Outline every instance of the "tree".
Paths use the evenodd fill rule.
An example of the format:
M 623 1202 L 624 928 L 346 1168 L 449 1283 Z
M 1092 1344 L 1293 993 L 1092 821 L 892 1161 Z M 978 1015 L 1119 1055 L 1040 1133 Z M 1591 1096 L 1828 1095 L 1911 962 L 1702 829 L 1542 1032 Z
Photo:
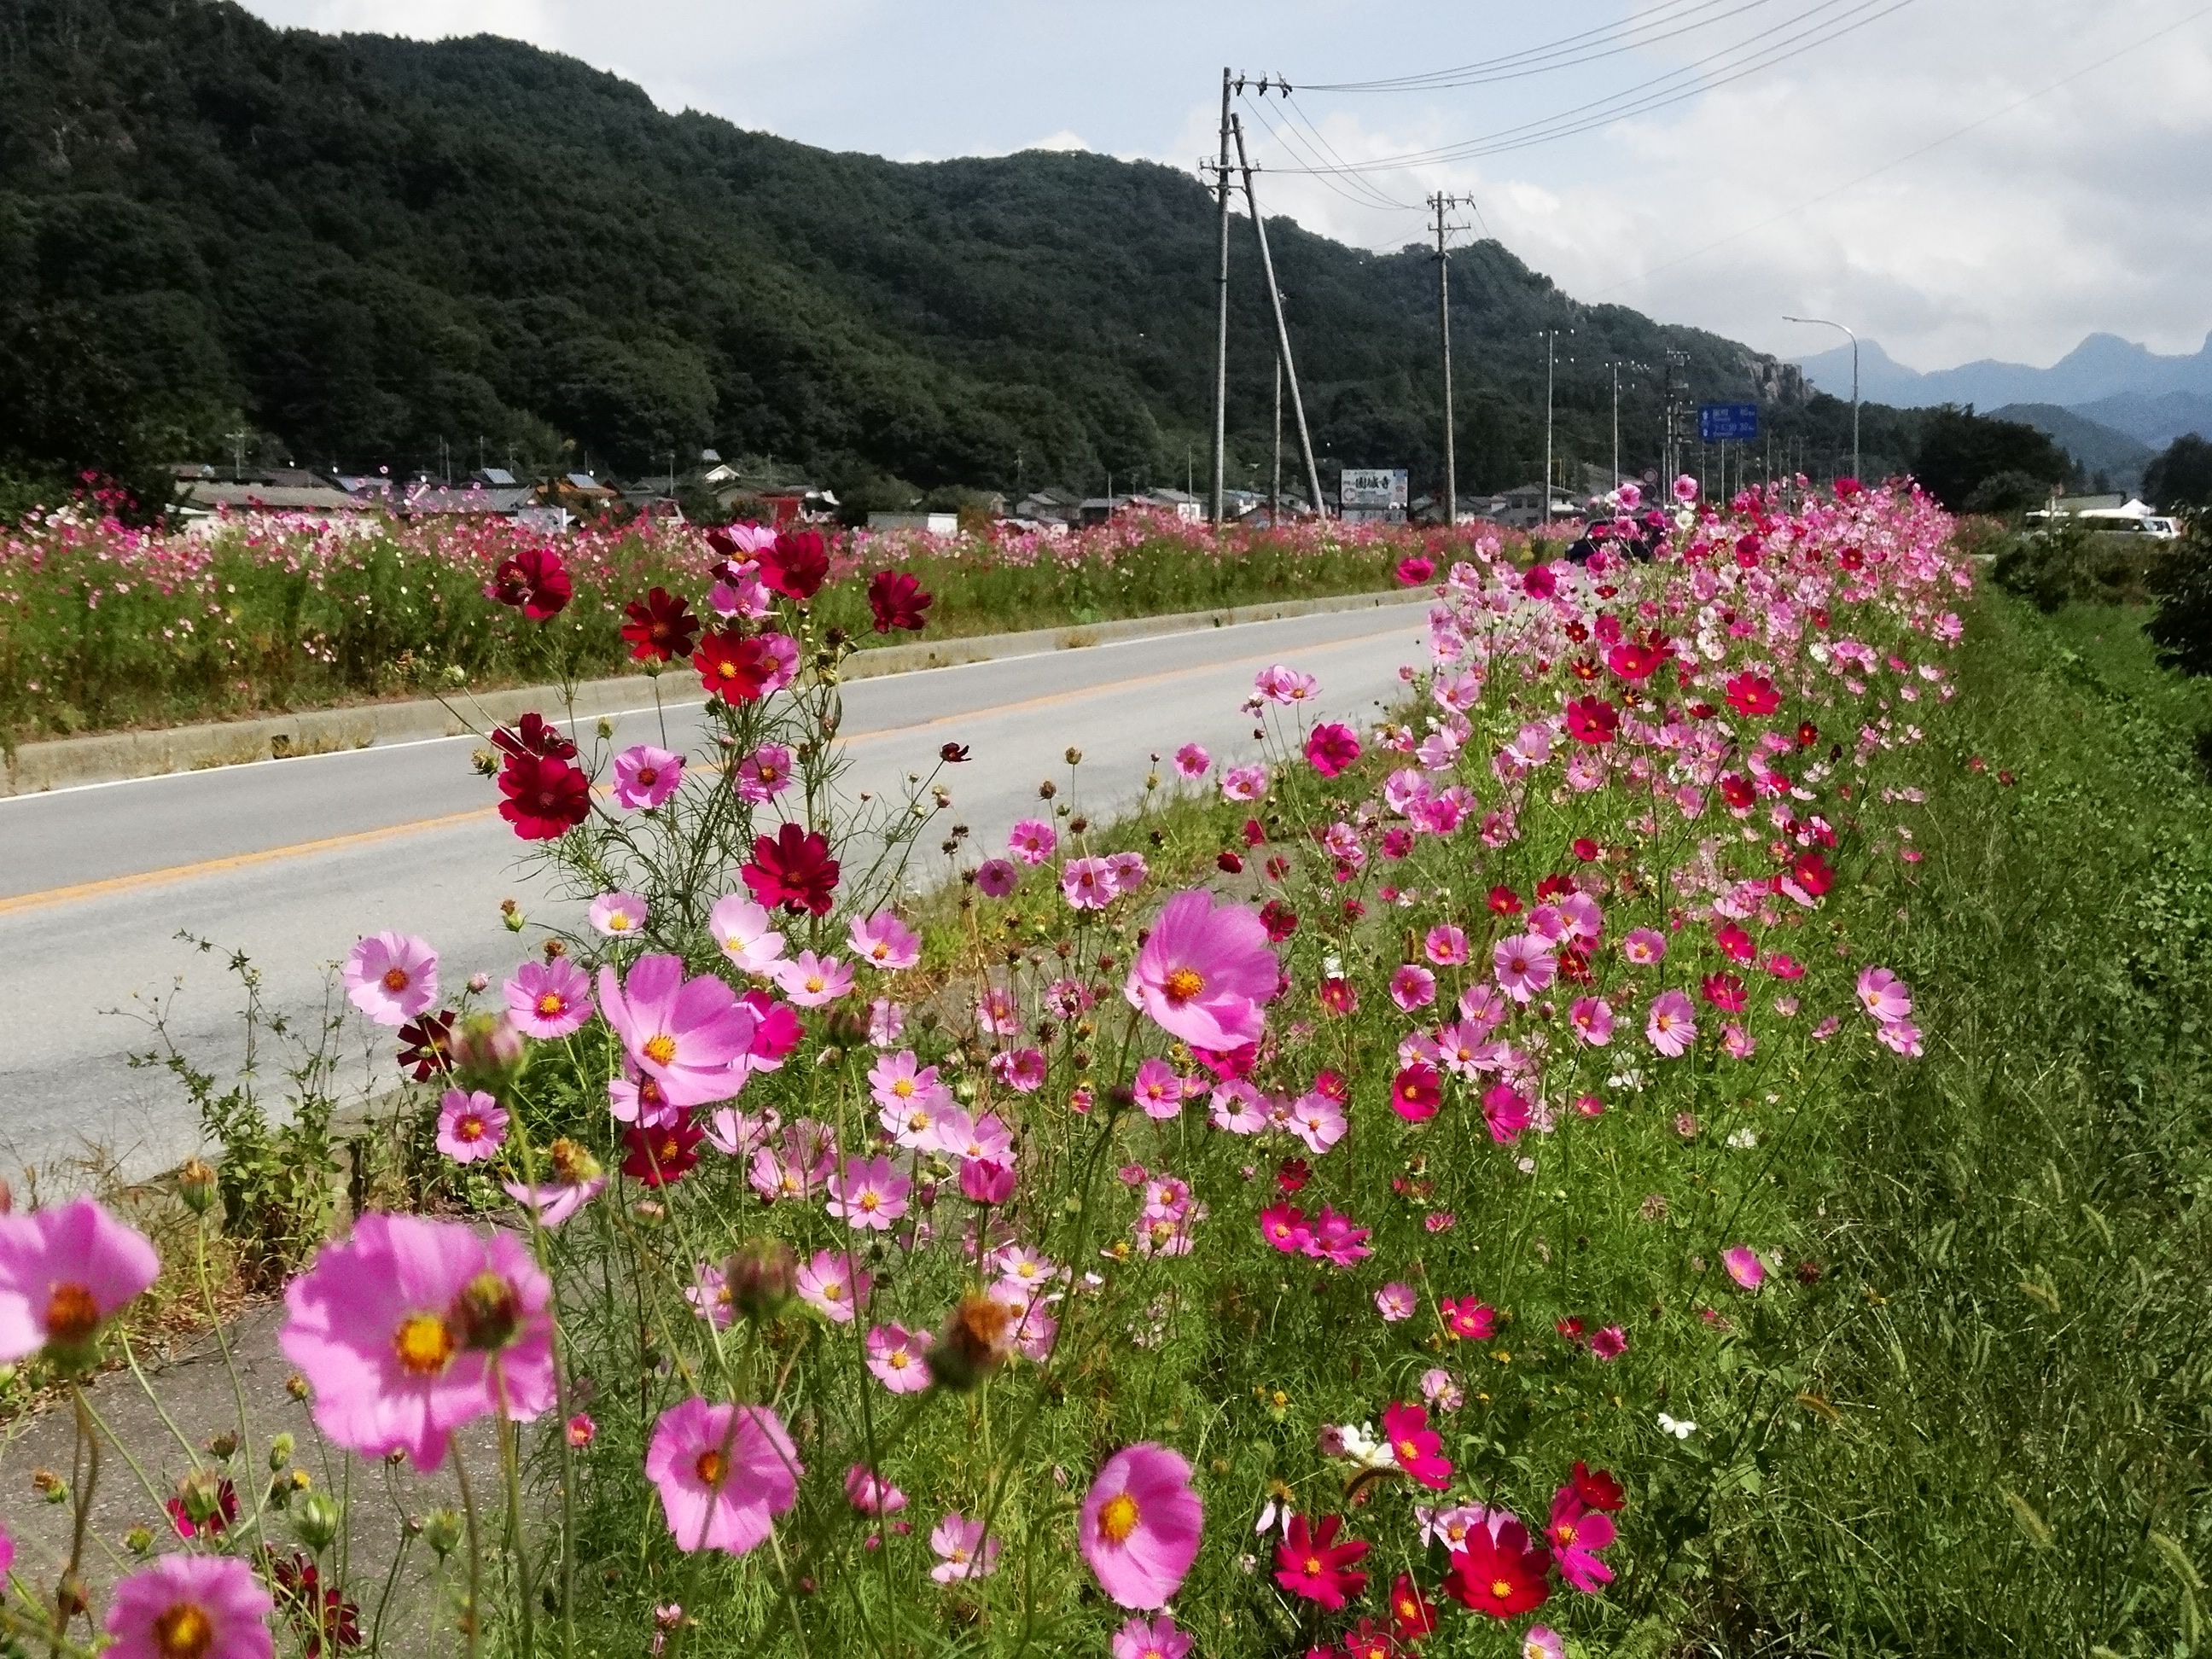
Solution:
M 2212 522 L 2200 517 L 2187 538 L 2154 570 L 2150 585 L 2157 609 L 2145 629 L 2166 665 L 2191 675 L 2212 675 Z
M 2145 471 L 2142 483 L 2144 499 L 2168 512 L 2212 508 L 2212 444 L 2196 433 L 2180 436 L 2163 453 L 2153 459 Z
M 1967 511 L 1976 491 L 2002 474 L 2021 474 L 2044 494 L 2063 487 L 2075 470 L 2069 456 L 2046 434 L 2027 424 L 1979 416 L 1969 407 L 1947 405 L 1927 412 L 1913 459 L 1913 471 L 1924 488 L 1953 511 Z

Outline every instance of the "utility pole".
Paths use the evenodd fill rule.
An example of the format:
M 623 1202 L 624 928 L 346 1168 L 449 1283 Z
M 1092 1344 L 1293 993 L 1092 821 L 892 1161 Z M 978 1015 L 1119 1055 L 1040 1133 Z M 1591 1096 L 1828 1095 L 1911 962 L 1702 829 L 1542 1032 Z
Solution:
M 1552 520 L 1552 495 L 1554 464 L 1554 349 L 1556 338 L 1562 331 L 1572 336 L 1573 331 L 1553 327 L 1541 331 L 1547 343 L 1547 401 L 1542 523 L 1547 527 Z
M 1456 526 L 1455 434 L 1453 406 L 1446 236 L 1449 230 L 1466 227 L 1446 225 L 1446 209 L 1461 204 L 1457 197 L 1439 192 L 1428 198 L 1435 214 L 1437 269 L 1437 285 L 1444 425 L 1444 487 L 1448 526 Z
M 1217 344 L 1214 407 L 1211 457 L 1212 483 L 1210 518 L 1218 528 L 1224 520 L 1224 482 L 1225 422 L 1226 354 L 1227 348 L 1231 174 L 1230 168 L 1231 72 L 1225 65 L 1222 72 L 1219 149 L 1216 174 L 1218 196 L 1218 208 Z
M 237 430 L 226 434 L 231 441 L 234 452 L 234 483 L 240 482 L 242 477 L 244 447 L 248 434 L 245 430 Z
M 1673 388 L 1674 372 L 1678 365 L 1686 367 L 1687 355 L 1685 351 L 1671 349 L 1664 352 L 1665 388 L 1663 399 L 1664 422 L 1662 457 L 1662 487 L 1669 486 L 1680 470 L 1675 402 Z
M 1263 275 L 1273 308 L 1279 361 L 1288 375 L 1293 411 L 1316 516 L 1325 519 L 1327 513 L 1282 307 L 1282 296 L 1276 283 L 1263 218 L 1258 207 L 1241 121 L 1231 116 L 1231 126 L 1246 196 L 1261 257 Z
M 1620 485 L 1620 362 L 1614 361 L 1610 365 L 1612 379 L 1612 456 L 1613 487 L 1617 495 Z
M 1273 467 L 1271 488 L 1271 527 L 1279 528 L 1281 508 L 1282 431 L 1282 391 L 1283 365 L 1279 355 L 1274 365 L 1273 428 Z

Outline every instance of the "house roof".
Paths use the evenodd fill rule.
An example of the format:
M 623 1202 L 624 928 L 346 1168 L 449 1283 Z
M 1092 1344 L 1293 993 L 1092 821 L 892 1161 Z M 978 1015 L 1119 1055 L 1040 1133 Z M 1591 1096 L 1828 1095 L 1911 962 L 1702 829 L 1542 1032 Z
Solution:
M 518 485 L 502 488 L 434 486 L 411 491 L 403 499 L 405 511 L 419 514 L 508 514 L 535 501 L 535 491 L 529 486 Z
M 202 479 L 188 484 L 184 499 L 187 505 L 211 510 L 219 507 L 277 512 L 359 512 L 380 510 L 385 504 L 380 499 L 363 498 L 328 484 L 301 485 L 267 484 Z

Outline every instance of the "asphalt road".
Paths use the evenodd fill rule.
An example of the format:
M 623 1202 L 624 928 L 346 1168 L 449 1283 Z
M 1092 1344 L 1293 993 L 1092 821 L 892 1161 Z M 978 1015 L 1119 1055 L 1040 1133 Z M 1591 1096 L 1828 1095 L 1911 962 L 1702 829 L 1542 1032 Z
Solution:
M 138 1177 L 169 1166 L 198 1145 L 198 1125 L 182 1085 L 161 1069 L 131 1066 L 129 1056 L 152 1046 L 145 1017 L 160 1004 L 176 1043 L 196 1064 L 228 1079 L 242 1062 L 240 988 L 225 965 L 233 951 L 252 959 L 264 1011 L 298 1021 L 320 1013 L 334 964 L 362 933 L 388 928 L 423 934 L 441 951 L 447 985 L 480 969 L 502 978 L 526 947 L 504 927 L 497 905 L 510 895 L 535 919 L 570 920 L 532 882 L 494 806 L 496 791 L 468 764 L 477 739 L 462 736 L 0 799 L 0 1169 L 40 1168 L 43 1192 L 84 1184 L 74 1160 L 88 1154 Z M 1036 811 L 1036 782 L 1066 772 L 1060 757 L 1071 744 L 1085 750 L 1080 809 L 1103 818 L 1134 804 L 1152 753 L 1194 738 L 1230 760 L 1253 751 L 1250 721 L 1237 711 L 1259 669 L 1281 660 L 1316 675 L 1328 715 L 1371 715 L 1395 696 L 1400 664 L 1417 661 L 1423 611 L 1407 606 L 1289 619 L 858 681 L 845 694 L 851 788 L 894 792 L 950 740 L 969 744 L 973 759 L 948 773 L 957 816 L 994 852 L 1012 823 Z M 373 1084 L 390 1074 L 388 1036 L 354 1023 L 346 1081 Z M 655 737 L 657 717 L 649 708 L 617 720 L 617 745 Z M 670 746 L 687 747 L 698 716 L 689 706 L 668 711 Z M 282 1044 L 259 1054 L 256 1069 L 281 1092 Z M 178 939 L 180 932 L 215 943 L 210 954 Z

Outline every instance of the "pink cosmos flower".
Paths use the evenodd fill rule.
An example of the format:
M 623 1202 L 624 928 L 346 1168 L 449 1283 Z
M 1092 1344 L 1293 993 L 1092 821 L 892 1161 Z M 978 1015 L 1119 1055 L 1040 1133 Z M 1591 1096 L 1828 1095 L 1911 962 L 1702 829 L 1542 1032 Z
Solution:
M 520 1238 L 497 1230 L 484 1237 L 462 1224 L 372 1212 L 361 1217 L 349 1240 L 324 1246 L 312 1268 L 289 1285 L 279 1346 L 313 1387 L 315 1423 L 333 1441 L 370 1459 L 404 1450 L 419 1469 L 439 1467 L 455 1429 L 501 1409 L 517 1420 L 533 1419 L 555 1401 L 550 1284 Z
M 1664 1057 L 1674 1058 L 1686 1052 L 1696 1037 L 1695 1009 L 1688 997 L 1680 990 L 1671 989 L 1661 993 L 1652 1002 L 1647 1018 L 1646 1035 L 1653 1048 Z
M 1456 1300 L 1448 1297 L 1439 1299 L 1438 1309 L 1448 1334 L 1457 1339 L 1474 1341 L 1486 1341 L 1495 1334 L 1496 1310 L 1472 1296 Z
M 1504 1145 L 1514 1143 L 1531 1122 L 1532 1113 L 1529 1101 L 1508 1084 L 1501 1083 L 1492 1085 L 1483 1096 L 1482 1107 L 1487 1127 L 1494 1143 Z
M 1301 1249 L 1307 1256 L 1327 1261 L 1335 1267 L 1348 1268 L 1373 1253 L 1367 1243 L 1371 1230 L 1358 1226 L 1350 1217 L 1325 1204 L 1312 1222 L 1309 1236 Z
M 1464 1393 L 1449 1372 L 1440 1367 L 1432 1367 L 1424 1372 L 1419 1382 L 1425 1399 L 1441 1411 L 1449 1413 L 1460 1409 L 1465 1402 Z
M 532 1187 L 514 1180 L 502 1182 L 503 1189 L 516 1201 L 532 1211 L 539 1224 L 549 1229 L 561 1225 L 603 1190 L 608 1182 L 593 1155 L 576 1143 L 564 1139 L 556 1140 L 548 1150 L 550 1179 Z
M 1279 1203 L 1263 1209 L 1258 1218 L 1263 1237 L 1273 1248 L 1285 1254 L 1301 1253 L 1312 1240 L 1311 1227 L 1303 1210 L 1287 1204 Z
M 342 975 L 350 1002 L 374 1023 L 395 1029 L 435 1007 L 438 997 L 438 955 L 426 941 L 416 936 L 385 932 L 360 939 L 349 953 Z
M 708 931 L 726 957 L 744 972 L 755 975 L 769 974 L 785 950 L 784 936 L 771 928 L 769 915 L 763 908 L 743 895 L 728 895 L 717 901 L 708 915 Z
M 1913 1007 L 1909 987 L 1892 971 L 1885 968 L 1870 966 L 1861 972 L 1856 981 L 1856 994 L 1863 1009 L 1877 1023 L 1886 1024 L 1908 1018 Z
M 1600 1558 L 1600 1553 L 1615 1540 L 1615 1524 L 1605 1512 L 1589 1508 L 1571 1486 L 1560 1487 L 1554 1496 L 1545 1537 L 1553 1552 L 1553 1564 L 1564 1580 L 1583 1593 L 1594 1594 L 1614 1576 Z
M 975 885 L 988 898 L 1003 898 L 1014 890 L 1018 883 L 1018 872 L 1014 865 L 1006 859 L 995 858 L 983 861 L 975 872 Z
M 664 805 L 675 793 L 681 781 L 684 762 L 679 754 L 648 744 L 639 744 L 623 751 L 614 759 L 614 799 L 625 810 L 652 810 Z
M 1389 990 L 1393 1001 L 1403 1011 L 1409 1012 L 1425 1006 L 1434 1001 L 1436 994 L 1436 979 L 1433 974 L 1416 965 L 1408 963 L 1401 966 L 1392 975 Z
M 1268 702 L 1286 706 L 1312 700 L 1317 694 L 1317 682 L 1312 675 L 1278 664 L 1263 670 L 1255 677 L 1255 688 L 1261 698 Z
M 735 1297 L 720 1267 L 703 1262 L 696 1268 L 694 1284 L 684 1290 L 684 1297 L 699 1317 L 708 1321 L 717 1330 L 726 1329 L 735 1322 Z
M 1084 1501 L 1079 1516 L 1079 1546 L 1109 1600 L 1125 1608 L 1150 1611 L 1164 1606 L 1178 1591 L 1199 1550 L 1203 1519 L 1202 1503 L 1190 1484 L 1190 1467 L 1180 1455 L 1154 1443 L 1139 1443 L 1118 1450 L 1101 1467 Z
M 1164 1061 L 1155 1057 L 1148 1057 L 1139 1064 L 1132 1083 L 1136 1103 L 1147 1116 L 1162 1121 L 1179 1116 L 1185 1091 L 1182 1079 Z
M 556 1040 L 574 1033 L 588 1022 L 594 1012 L 588 977 L 582 969 L 564 956 L 550 961 L 531 960 L 520 963 L 503 988 L 510 1020 L 525 1036 L 543 1040 Z
M 1401 1472 L 1423 1486 L 1439 1492 L 1449 1487 L 1453 1465 L 1441 1452 L 1441 1437 L 1429 1426 L 1426 1407 L 1417 1405 L 1395 1403 L 1385 1410 L 1382 1419 L 1383 1435 Z
M 1876 1037 L 1887 1048 L 1904 1057 L 1918 1058 L 1923 1053 L 1922 1037 L 1918 1028 L 1908 1019 L 1899 1019 L 1881 1023 L 1876 1026 Z
M 274 1601 L 246 1562 L 233 1556 L 168 1554 L 117 1583 L 104 1626 L 114 1642 L 103 1650 L 109 1659 L 272 1659 Z
M 1220 783 L 1221 793 L 1225 799 L 1243 802 L 1255 801 L 1263 797 L 1267 792 L 1269 779 L 1268 770 L 1264 764 L 1255 764 L 1229 769 L 1223 774 Z
M 1620 949 L 1624 959 L 1638 966 L 1652 966 L 1663 959 L 1667 951 L 1666 940 L 1660 933 L 1647 927 L 1639 927 L 1631 932 L 1622 939 Z
M 1496 980 L 1500 988 L 1515 1001 L 1525 1005 L 1552 983 L 1557 971 L 1557 957 L 1553 942 L 1531 931 L 1501 940 L 1493 949 L 1493 963 Z
M 1698 480 L 1692 476 L 1684 474 L 1677 477 L 1671 488 L 1674 499 L 1679 503 L 1686 505 L 1696 501 L 1698 494 Z
M 907 1212 L 911 1182 L 881 1156 L 868 1159 L 848 1156 L 839 1172 L 830 1178 L 828 1212 L 857 1230 L 887 1231 Z
M 793 1285 L 799 1298 L 836 1324 L 849 1324 L 854 1320 L 857 1305 L 866 1297 L 872 1282 L 870 1274 L 856 1273 L 847 1253 L 819 1249 L 797 1271 Z
M 1009 831 L 1008 848 L 1010 854 L 1021 863 L 1034 867 L 1048 861 L 1057 849 L 1058 841 L 1056 831 L 1048 823 L 1030 819 L 1017 822 Z
M 1384 1322 L 1400 1322 L 1411 1317 L 1419 1306 L 1418 1297 L 1411 1286 L 1401 1281 L 1390 1281 L 1376 1292 L 1374 1302 Z
M 895 1323 L 872 1328 L 866 1339 L 868 1370 L 894 1395 L 922 1392 L 931 1386 L 931 1376 L 924 1357 L 932 1340 L 927 1332 L 911 1331 Z
M 465 1164 L 489 1158 L 503 1145 L 509 1115 L 489 1093 L 453 1089 L 447 1091 L 441 1100 L 436 1144 L 439 1151 L 456 1162 Z
M 1115 896 L 1127 896 L 1139 890 L 1148 878 L 1149 872 L 1146 861 L 1141 854 L 1133 850 L 1107 855 L 1109 884 Z
M 1195 780 L 1203 776 L 1210 769 L 1212 761 L 1207 750 L 1197 743 L 1186 743 L 1174 752 L 1173 763 L 1179 775 L 1187 780 Z
M 787 746 L 764 743 L 738 763 L 732 777 L 739 799 L 751 804 L 763 804 L 783 793 L 790 786 L 793 772 L 793 753 Z
M 995 1571 L 1000 1547 L 998 1540 L 986 1537 L 982 1522 L 966 1518 L 957 1511 L 948 1512 L 932 1531 L 929 1540 L 933 1551 L 939 1559 L 930 1575 L 936 1583 L 945 1584 L 991 1576 Z
M 848 1468 L 844 1487 L 852 1507 L 866 1515 L 893 1515 L 907 1507 L 908 1498 L 901 1490 L 864 1465 L 855 1463 Z
M 1731 1279 L 1741 1288 L 1748 1291 L 1756 1291 L 1760 1288 L 1766 1275 L 1765 1267 L 1756 1253 L 1747 1246 L 1737 1245 L 1728 1248 L 1723 1254 L 1723 1264 Z
M 1624 1328 L 1618 1325 L 1607 1325 L 1591 1334 L 1589 1341 L 1589 1351 L 1595 1358 L 1608 1362 L 1617 1358 L 1626 1351 L 1628 1345 Z
M 1147 1620 L 1133 1617 L 1119 1628 L 1110 1640 L 1109 1659 L 1186 1659 L 1193 1646 L 1194 1638 L 1175 1625 L 1171 1618 L 1164 1614 Z
M 708 1548 L 744 1555 L 768 1540 L 775 1517 L 793 1507 L 802 1467 L 778 1414 L 765 1407 L 718 1405 L 694 1396 L 667 1410 L 658 1419 L 645 1457 L 645 1472 L 659 1490 L 665 1519 L 678 1549 L 689 1553 Z
M 1116 896 L 1112 867 L 1103 857 L 1085 857 L 1067 860 L 1061 868 L 1060 886 L 1066 902 L 1078 910 L 1101 910 Z
M 911 969 L 920 962 L 921 938 L 893 913 L 883 910 L 867 918 L 854 918 L 848 927 L 848 943 L 860 961 L 881 971 L 890 972 Z
M 962 1161 L 957 1176 L 963 1195 L 979 1206 L 1003 1206 L 1012 1198 L 1016 1188 L 1016 1174 L 1011 1167 L 991 1159 L 976 1158 Z
M 1229 902 L 1216 907 L 1212 894 L 1194 888 L 1170 897 L 1155 921 L 1125 983 L 1125 997 L 1169 1034 L 1201 1049 L 1228 1050 L 1257 1041 L 1264 1029 L 1263 1006 L 1276 995 L 1280 972 L 1263 923 L 1251 908 Z
M 1316 1156 L 1325 1153 L 1345 1136 L 1349 1124 L 1344 1106 L 1326 1094 L 1314 1091 L 1298 1097 L 1291 1106 L 1289 1116 L 1291 1131 Z
M 1588 1046 L 1602 1047 L 1609 1042 L 1614 1023 L 1614 1016 L 1610 1004 L 1602 998 L 1583 997 L 1574 1000 L 1570 1011 L 1570 1024 L 1578 1040 Z
M 989 1065 L 992 1074 L 1017 1092 L 1031 1093 L 1042 1085 L 1047 1074 L 1047 1062 L 1042 1053 L 1031 1046 L 1017 1049 L 1003 1050 L 992 1056 Z
M 87 1196 L 24 1214 L 0 1214 L 0 1364 L 19 1363 L 50 1344 L 60 1350 L 79 1349 L 90 1341 L 100 1325 L 145 1291 L 159 1274 L 159 1257 L 151 1242 Z
M 1455 966 L 1462 964 L 1468 960 L 1468 942 L 1465 932 L 1456 926 L 1447 924 L 1431 928 L 1426 936 L 1424 949 L 1428 960 L 1437 966 Z
M 614 938 L 634 937 L 643 930 L 648 911 L 645 900 L 632 893 L 616 891 L 599 895 L 592 902 L 586 915 L 591 927 L 604 935 Z
M 818 957 L 810 951 L 779 965 L 775 976 L 778 986 L 795 1006 L 805 1008 L 821 1007 L 842 998 L 852 990 L 854 977 L 851 967 L 836 956 Z
M 631 965 L 626 981 L 618 980 L 613 967 L 602 967 L 599 978 L 599 1002 L 605 1018 L 621 1039 L 632 1063 L 655 1080 L 670 1103 L 686 1107 L 715 1103 L 733 1097 L 744 1087 L 744 1073 L 732 1069 L 732 1062 L 750 1054 L 761 1024 L 760 1013 L 712 975 L 686 979 L 683 960 L 673 955 L 647 954 Z

